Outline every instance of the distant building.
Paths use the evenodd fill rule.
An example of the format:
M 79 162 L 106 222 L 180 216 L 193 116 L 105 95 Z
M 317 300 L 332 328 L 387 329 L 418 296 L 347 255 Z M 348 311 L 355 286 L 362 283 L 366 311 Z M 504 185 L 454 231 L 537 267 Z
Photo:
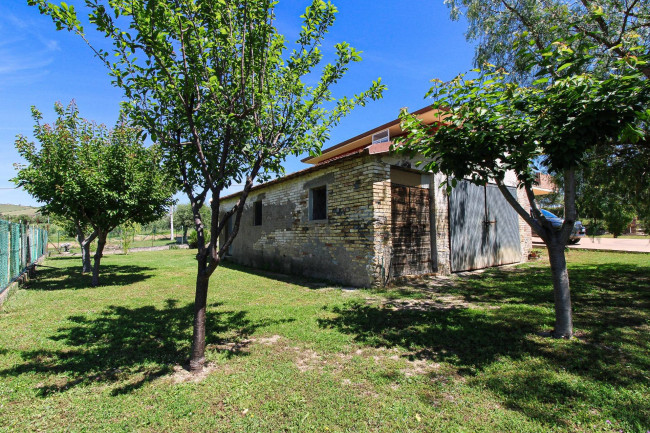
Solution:
M 557 192 L 557 186 L 552 176 L 552 175 L 539 172 L 536 175 L 536 179 L 535 184 L 533 187 L 533 191 L 535 195 L 544 195 L 552 193 Z

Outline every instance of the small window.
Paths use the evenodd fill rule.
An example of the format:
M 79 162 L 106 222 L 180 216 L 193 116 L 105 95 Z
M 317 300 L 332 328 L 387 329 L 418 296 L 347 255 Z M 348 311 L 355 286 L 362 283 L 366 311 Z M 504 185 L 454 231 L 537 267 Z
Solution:
M 254 226 L 261 226 L 262 224 L 262 201 L 256 201 L 258 202 L 254 202 Z
M 327 186 L 321 186 L 310 190 L 309 204 L 310 206 L 309 210 L 309 214 L 310 220 L 327 220 Z

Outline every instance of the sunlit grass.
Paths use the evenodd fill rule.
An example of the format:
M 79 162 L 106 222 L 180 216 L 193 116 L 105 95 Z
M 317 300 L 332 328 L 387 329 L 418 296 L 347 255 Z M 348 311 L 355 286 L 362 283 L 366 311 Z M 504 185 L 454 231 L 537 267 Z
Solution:
M 297 431 L 511 431 L 518 432 L 579 431 L 644 432 L 650 428 L 650 255 L 572 251 L 568 253 L 577 339 L 552 340 L 539 334 L 552 329 L 553 301 L 548 263 L 543 259 L 525 265 L 381 290 L 342 290 L 322 282 L 259 272 L 235 266 L 220 267 L 210 283 L 208 318 L 207 374 L 195 379 L 180 368 L 189 355 L 195 273 L 194 250 L 173 250 L 104 257 L 101 288 L 89 288 L 90 277 L 79 273 L 80 258 L 56 258 L 47 260 L 30 286 L 17 291 L 0 310 L 0 431 Z

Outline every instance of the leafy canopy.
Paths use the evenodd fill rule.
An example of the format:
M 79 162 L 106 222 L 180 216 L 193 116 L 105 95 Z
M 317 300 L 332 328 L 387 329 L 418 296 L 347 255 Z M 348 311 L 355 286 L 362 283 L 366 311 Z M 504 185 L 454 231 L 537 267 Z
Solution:
M 97 125 L 80 117 L 77 106 L 72 102 L 65 108 L 59 102 L 53 106 L 58 117 L 53 124 L 42 123 L 43 117 L 40 111 L 32 106 L 32 116 L 35 122 L 33 135 L 39 146 L 22 135 L 17 137 L 15 145 L 20 155 L 27 161 L 27 165 L 16 165 L 18 172 L 13 181 L 42 203 L 44 213 L 57 215 L 69 221 L 107 232 L 127 221 L 146 223 L 157 219 L 171 202 L 172 189 L 160 166 L 161 156 L 157 145 L 146 149 L 138 138 L 139 130 L 129 126 L 122 117 L 113 130 L 109 130 L 103 125 Z
M 113 43 L 112 52 L 92 48 L 109 69 L 115 85 L 122 88 L 127 99 L 126 111 L 136 124 L 144 128 L 161 147 L 168 166 L 188 196 L 196 214 L 210 192 L 213 198 L 212 233 L 219 233 L 226 222 L 217 222 L 220 192 L 234 183 L 245 183 L 243 201 L 255 178 L 262 180 L 283 172 L 281 162 L 290 154 L 317 153 L 334 125 L 354 107 L 380 97 L 385 87 L 378 78 L 368 90 L 351 97 L 334 98 L 331 87 L 343 77 L 351 63 L 362 60 L 359 52 L 343 41 L 334 45 L 334 61 L 323 65 L 324 55 L 321 47 L 338 10 L 329 2 L 314 0 L 302 16 L 303 23 L 297 42 L 290 47 L 275 26 L 275 1 L 263 0 L 175 1 L 85 0 L 90 22 Z M 66 4 L 52 5 L 43 0 L 28 0 L 53 18 L 57 28 L 71 30 L 88 40 L 74 7 Z M 238 213 L 239 204 L 227 217 Z
M 313 0 L 302 16 L 303 25 L 296 42 L 291 48 L 275 26 L 275 0 L 84 0 L 91 24 L 113 42 L 112 55 L 99 49 L 94 51 L 111 71 L 114 84 L 122 89 L 127 99 L 126 110 L 135 123 L 148 131 L 161 148 L 168 167 L 181 186 L 191 203 L 197 234 L 198 260 L 193 346 L 190 369 L 200 371 L 205 360 L 205 317 L 208 281 L 237 234 L 247 196 L 256 180 L 264 180 L 283 172 L 282 163 L 287 156 L 319 152 L 331 128 L 356 106 L 381 97 L 384 87 L 378 78 L 367 90 L 352 97 L 334 98 L 331 88 L 343 77 L 351 63 L 361 60 L 360 53 L 345 42 L 334 44 L 333 61 L 324 64 L 323 41 L 334 21 L 337 10 L 329 1 Z M 43 0 L 27 0 L 53 19 L 58 28 L 71 30 L 88 40 L 74 9 L 66 4 L 52 5 Z M 244 183 L 244 188 L 234 206 L 221 212 L 221 191 L 234 183 Z M 211 197 L 210 241 L 206 239 L 201 211 L 209 192 Z M 232 228 L 218 245 L 219 236 L 226 226 Z
M 564 250 L 576 218 L 576 170 L 594 146 L 605 148 L 614 146 L 621 141 L 638 141 L 644 138 L 643 126 L 650 114 L 646 104 L 650 94 L 650 86 L 639 68 L 641 60 L 631 62 L 621 59 L 604 79 L 601 71 L 579 73 L 572 68 L 589 59 L 590 46 L 578 42 L 579 51 L 560 39 L 542 50 L 535 49 L 535 43 L 526 43 L 525 38 L 518 58 L 526 59 L 538 78 L 531 87 L 522 87 L 509 80 L 505 72 L 491 65 L 482 70 L 474 70 L 478 77 L 470 80 L 461 75 L 447 84 L 437 80 L 429 93 L 434 99 L 433 106 L 440 114 L 440 118 L 431 125 L 422 124 L 417 118 L 405 111 L 401 112 L 402 127 L 409 134 L 402 141 L 407 151 L 426 156 L 425 168 L 453 176 L 452 188 L 458 178 L 467 178 L 480 185 L 494 180 L 507 201 L 546 243 L 549 254 L 554 291 L 555 311 L 555 326 L 552 334 L 558 338 L 569 338 L 574 334 L 569 282 Z M 558 230 L 539 212 L 532 189 L 534 179 L 530 161 L 543 156 L 540 163 L 553 172 L 562 173 L 564 180 L 564 222 Z M 525 189 L 532 212 L 510 194 L 504 183 L 508 170 L 514 172 L 519 187 Z
M 644 125 L 650 114 L 647 105 L 650 89 L 648 82 L 636 67 L 642 61 L 637 59 L 634 65 L 620 60 L 608 78 L 603 79 L 592 73 L 572 74 L 571 67 L 585 58 L 585 52 L 575 51 L 562 41 L 557 41 L 539 52 L 530 44 L 523 45 L 532 55 L 525 57 L 542 71 L 532 87 L 522 87 L 508 80 L 508 73 L 489 64 L 484 70 L 475 69 L 476 78 L 469 79 L 462 75 L 447 83 L 436 79 L 427 96 L 433 97 L 433 108 L 440 110 L 441 118 L 431 125 L 423 125 L 414 117 L 402 112 L 403 127 L 409 132 L 405 148 L 419 153 L 428 158 L 427 168 L 441 171 L 459 178 L 467 178 L 479 184 L 495 179 L 502 182 L 507 170 L 514 170 L 522 186 L 532 186 L 534 177 L 530 161 L 543 155 L 540 163 L 551 171 L 560 172 L 583 164 L 587 151 L 596 146 L 613 146 L 621 140 L 636 142 L 645 138 Z
M 591 45 L 596 58 L 590 62 L 590 68 L 599 67 L 604 73 L 615 60 L 641 55 L 647 55 L 650 50 L 650 2 L 637 0 L 584 0 L 567 2 L 563 0 L 444 0 L 450 9 L 452 20 L 464 15 L 468 22 L 467 39 L 476 42 L 475 63 L 479 65 L 490 62 L 513 72 L 515 77 L 525 81 L 530 78 L 528 63 L 513 47 L 519 35 L 525 33 L 540 53 L 550 44 L 560 39 L 567 40 L 572 38 Z M 650 76 L 650 67 L 637 65 L 646 76 Z
M 152 140 L 160 142 L 168 156 L 177 161 L 186 161 L 189 185 L 202 184 L 204 177 L 219 187 L 228 187 L 233 180 L 240 180 L 255 162 L 261 152 L 266 157 L 262 174 L 283 171 L 280 163 L 288 154 L 317 153 L 332 127 L 355 106 L 379 97 L 384 87 L 379 80 L 367 91 L 350 98 L 334 99 L 330 87 L 341 79 L 350 64 L 361 60 L 360 53 L 345 42 L 335 44 L 335 61 L 322 67 L 320 79 L 312 86 L 305 83 L 324 56 L 320 46 L 334 20 L 337 9 L 330 2 L 314 0 L 303 16 L 303 25 L 295 47 L 289 51 L 285 39 L 274 26 L 274 1 L 178 1 L 156 0 L 147 1 L 113 0 L 107 6 L 101 0 L 86 0 L 90 21 L 101 32 L 113 41 L 113 58 L 107 50 L 94 50 L 110 69 L 114 84 L 123 89 L 128 100 L 127 109 L 132 118 L 150 133 Z M 59 29 L 65 28 L 86 35 L 73 6 L 64 4 L 57 6 L 38 0 L 28 0 L 43 12 L 51 15 Z M 227 146 L 228 158 L 224 161 L 220 157 Z M 332 109 L 326 109 L 324 103 L 333 103 Z M 224 173 L 215 173 L 221 165 Z

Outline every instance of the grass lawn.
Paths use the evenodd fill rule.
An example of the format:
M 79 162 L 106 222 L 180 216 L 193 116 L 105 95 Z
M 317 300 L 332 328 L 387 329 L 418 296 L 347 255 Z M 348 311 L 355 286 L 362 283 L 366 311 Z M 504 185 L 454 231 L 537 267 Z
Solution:
M 214 274 L 209 295 L 207 372 L 195 378 L 179 368 L 188 355 L 191 332 L 195 250 L 172 250 L 107 256 L 102 261 L 104 286 L 88 289 L 89 277 L 79 275 L 80 258 L 49 258 L 29 287 L 17 291 L 0 310 L 0 431 L 111 431 L 336 432 L 351 431 L 520 432 L 645 432 L 650 429 L 650 255 L 569 251 L 576 338 L 569 341 L 549 339 L 537 333 L 550 330 L 554 320 L 548 263 L 543 259 L 529 264 L 387 290 L 344 290 L 314 281 L 257 272 L 234 266 L 222 267 Z
M 132 241 L 128 244 L 129 249 L 145 247 L 155 247 L 171 245 L 175 245 L 176 242 L 170 240 L 169 235 L 168 236 L 154 239 L 150 238 L 146 239 L 137 239 Z M 56 249 L 61 249 L 61 245 L 68 242 L 70 245 L 69 250 L 71 253 L 80 254 L 81 250 L 76 239 L 68 238 L 63 238 L 57 239 L 56 234 L 55 237 L 49 239 L 50 244 L 49 249 L 51 253 L 56 254 Z M 108 253 L 114 250 L 121 250 L 123 246 L 121 238 L 108 238 L 104 251 Z M 97 242 L 93 241 L 91 245 L 91 253 L 93 256 L 96 249 Z

